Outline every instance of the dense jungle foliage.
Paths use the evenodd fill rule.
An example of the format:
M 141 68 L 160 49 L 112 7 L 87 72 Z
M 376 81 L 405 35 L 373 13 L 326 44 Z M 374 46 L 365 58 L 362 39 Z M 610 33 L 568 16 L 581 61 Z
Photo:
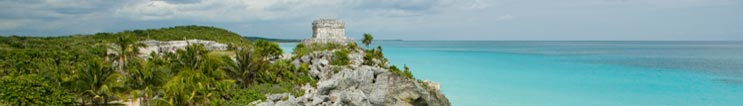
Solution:
M 200 26 L 178 26 L 167 28 L 140 30 L 134 30 L 112 33 L 102 33 L 53 37 L 0 36 L 0 105 L 108 105 L 139 102 L 140 105 L 169 106 L 200 105 L 246 105 L 251 101 L 265 99 L 264 94 L 269 93 L 281 93 L 286 92 L 296 95 L 303 95 L 298 86 L 317 83 L 308 73 L 309 69 L 307 65 L 294 66 L 290 61 L 277 59 L 283 52 L 275 42 L 261 41 L 250 41 L 235 33 L 220 28 Z M 167 53 L 160 55 L 150 54 L 152 58 L 142 58 L 138 56 L 138 47 L 144 46 L 136 42 L 144 40 L 159 40 L 163 41 L 197 39 L 214 41 L 230 45 L 228 53 L 217 53 L 218 51 L 207 51 L 203 45 L 192 45 L 173 53 Z

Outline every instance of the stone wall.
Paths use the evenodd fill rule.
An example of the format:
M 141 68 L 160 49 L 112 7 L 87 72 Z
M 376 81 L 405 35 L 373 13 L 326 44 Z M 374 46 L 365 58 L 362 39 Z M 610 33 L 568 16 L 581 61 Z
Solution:
M 344 28 L 345 26 L 343 21 L 331 19 L 321 19 L 313 21 L 312 26 L 313 24 L 313 38 L 326 39 L 340 39 L 345 38 L 345 33 Z
M 204 40 L 192 39 L 190 40 L 169 41 L 165 41 L 149 40 L 141 41 L 139 42 L 146 45 L 146 46 L 139 49 L 139 56 L 142 57 L 148 57 L 150 53 L 154 52 L 159 55 L 163 53 L 173 53 L 177 51 L 179 49 L 184 49 L 188 46 L 194 44 L 203 44 L 206 49 L 211 51 L 212 50 L 227 50 L 228 45 L 212 41 Z
M 343 45 L 354 42 L 353 40 L 345 36 L 345 24 L 344 22 L 340 20 L 330 19 L 319 19 L 314 21 L 313 20 L 312 27 L 313 32 L 313 36 L 311 39 L 307 39 L 303 40 L 304 45 L 305 44 L 320 43 L 324 44 L 325 43 L 330 43 L 343 44 Z

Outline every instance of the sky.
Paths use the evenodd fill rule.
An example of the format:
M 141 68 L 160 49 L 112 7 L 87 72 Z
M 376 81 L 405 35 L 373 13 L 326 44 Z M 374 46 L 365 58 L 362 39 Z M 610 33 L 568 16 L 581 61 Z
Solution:
M 156 28 L 184 25 L 199 25 L 221 27 L 244 36 L 254 36 L 274 38 L 301 39 L 311 37 L 311 21 L 317 19 L 339 19 L 346 22 L 346 35 L 353 38 L 360 38 L 363 33 L 371 33 L 377 39 L 434 40 L 743 40 L 743 0 L 0 0 L 0 35 L 55 36 L 78 34 L 89 34 L 99 32 L 117 32 L 125 30 Z

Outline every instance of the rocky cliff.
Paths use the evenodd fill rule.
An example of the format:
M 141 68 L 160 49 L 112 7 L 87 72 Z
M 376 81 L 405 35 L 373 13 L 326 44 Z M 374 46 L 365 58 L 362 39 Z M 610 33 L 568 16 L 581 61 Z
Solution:
M 298 96 L 293 96 L 287 93 L 281 94 L 267 94 L 267 99 L 264 101 L 258 101 L 251 103 L 260 106 L 295 106 L 299 105 L 316 106 L 450 106 L 448 99 L 439 91 L 439 84 L 428 81 L 423 81 L 410 78 L 391 72 L 388 63 L 378 60 L 373 61 L 380 65 L 363 65 L 365 52 L 361 49 L 354 49 L 350 50 L 348 56 L 351 64 L 342 66 L 329 64 L 334 56 L 334 52 L 341 49 L 315 51 L 293 59 L 293 63 L 297 66 L 303 63 L 309 65 L 311 75 L 318 80 L 317 86 L 304 85 L 301 89 L 305 91 L 304 95 Z

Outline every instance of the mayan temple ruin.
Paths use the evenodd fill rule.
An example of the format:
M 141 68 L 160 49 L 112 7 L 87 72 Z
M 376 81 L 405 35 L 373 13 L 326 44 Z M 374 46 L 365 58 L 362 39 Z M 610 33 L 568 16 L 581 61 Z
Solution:
M 345 44 L 354 42 L 353 39 L 346 37 L 344 27 L 345 29 L 345 24 L 343 21 L 334 19 L 317 19 L 319 20 L 314 20 L 312 24 L 313 35 L 311 39 L 307 39 L 303 40 L 303 43 L 307 44 L 318 43 L 334 43 L 341 44 L 345 45 Z

